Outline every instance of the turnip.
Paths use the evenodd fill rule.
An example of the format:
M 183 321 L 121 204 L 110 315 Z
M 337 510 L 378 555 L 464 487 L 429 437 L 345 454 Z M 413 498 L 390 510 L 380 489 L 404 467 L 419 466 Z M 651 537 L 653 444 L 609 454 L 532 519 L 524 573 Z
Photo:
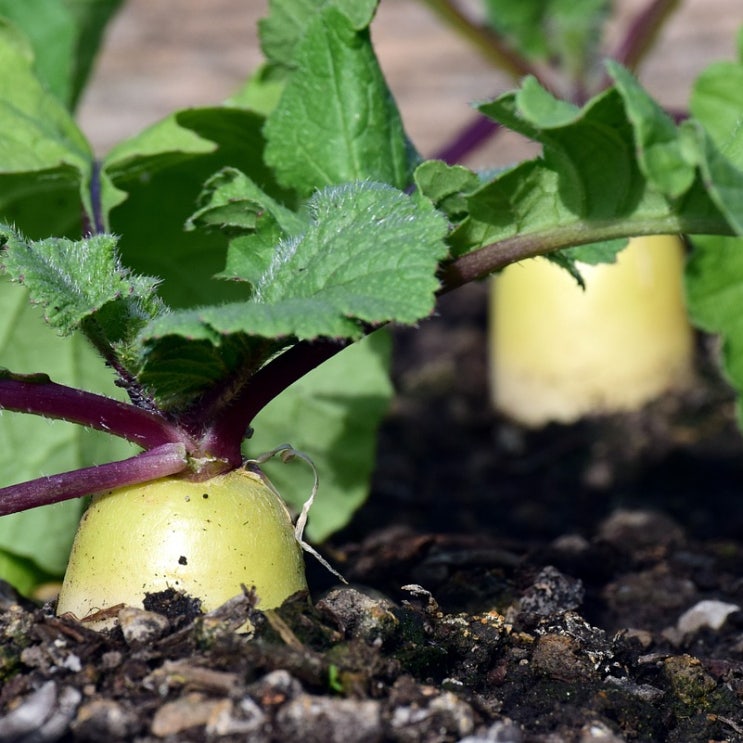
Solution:
M 490 310 L 490 364 L 492 396 L 496 407 L 523 424 L 537 427 L 549 421 L 572 422 L 585 415 L 634 410 L 662 393 L 683 388 L 692 378 L 693 338 L 684 303 L 682 280 L 685 247 L 677 236 L 635 238 L 619 255 L 616 264 L 578 267 L 586 283 L 584 290 L 562 269 L 541 258 L 510 266 L 493 280 Z
M 685 247 L 680 237 L 662 235 L 635 238 L 619 255 L 616 264 L 582 265 L 576 267 L 586 285 L 584 292 L 562 267 L 542 257 L 509 266 L 492 280 L 489 301 L 489 358 L 491 395 L 495 408 L 525 426 L 540 426 L 551 421 L 567 423 L 588 415 L 637 409 L 664 392 L 681 388 L 690 383 L 693 352 L 692 334 L 682 293 Z M 544 159 L 552 164 L 572 151 L 586 152 L 586 172 L 571 183 L 575 191 L 574 211 L 578 216 L 587 203 L 621 197 L 626 184 L 604 178 L 599 168 L 591 172 L 590 162 L 597 149 L 614 147 L 605 131 L 586 129 L 583 142 L 563 140 L 562 124 L 580 119 L 579 104 L 613 80 L 624 90 L 632 77 L 612 61 L 604 69 L 599 65 L 608 55 L 634 69 L 651 49 L 659 28 L 674 9 L 675 3 L 652 3 L 638 9 L 636 17 L 618 21 L 627 24 L 620 45 L 605 51 L 609 19 L 618 20 L 606 1 L 591 4 L 525 3 L 518 5 L 507 0 L 487 0 L 485 23 L 468 11 L 452 13 L 445 2 L 429 5 L 493 64 L 517 78 L 527 76 L 523 92 L 503 106 L 484 104 L 480 110 L 544 144 Z M 448 163 L 464 157 L 503 130 L 492 121 L 475 121 L 439 153 Z M 663 113 L 657 129 L 646 131 L 635 145 L 661 151 L 665 131 L 672 131 L 672 120 Z M 536 105 L 548 106 L 554 114 L 544 127 L 529 118 Z M 538 79 L 547 89 L 560 91 L 570 102 L 551 100 L 536 83 Z M 632 116 L 650 101 L 637 101 Z M 646 166 L 658 155 L 647 155 Z
M 202 482 L 169 477 L 96 495 L 82 518 L 72 549 L 69 565 L 59 597 L 57 611 L 82 618 L 118 604 L 141 606 L 145 594 L 172 588 L 200 598 L 203 610 L 211 610 L 241 592 L 241 585 L 255 589 L 262 609 L 275 608 L 291 595 L 306 589 L 302 551 L 287 509 L 261 474 L 240 468 Z

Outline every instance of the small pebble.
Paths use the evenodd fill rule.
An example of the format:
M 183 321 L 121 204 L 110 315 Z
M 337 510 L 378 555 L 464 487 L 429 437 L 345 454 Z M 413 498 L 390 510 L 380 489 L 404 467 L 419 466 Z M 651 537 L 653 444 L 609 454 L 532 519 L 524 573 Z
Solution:
M 717 600 L 702 600 L 682 614 L 677 623 L 677 628 L 682 634 L 687 635 L 693 634 L 705 627 L 715 630 L 721 629 L 730 614 L 741 610 L 738 605 Z
M 119 624 L 125 640 L 130 647 L 140 647 L 161 637 L 170 629 L 170 623 L 168 618 L 161 614 L 129 606 L 120 609 L 118 616 Z

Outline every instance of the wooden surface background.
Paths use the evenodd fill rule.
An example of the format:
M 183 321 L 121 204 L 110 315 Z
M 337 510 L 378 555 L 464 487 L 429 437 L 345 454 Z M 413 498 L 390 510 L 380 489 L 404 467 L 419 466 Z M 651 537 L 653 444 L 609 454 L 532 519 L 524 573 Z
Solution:
M 178 108 L 216 103 L 226 98 L 263 59 L 256 39 L 256 21 L 266 14 L 267 0 L 129 0 L 111 26 L 93 81 L 79 111 L 82 127 L 101 154 L 117 142 Z M 414 143 L 424 155 L 431 155 L 471 116 L 470 101 L 489 97 L 514 86 L 511 80 L 491 68 L 466 43 L 442 25 L 422 3 L 416 0 L 382 0 L 372 31 L 377 51 Z M 668 106 L 684 108 L 692 80 L 709 61 L 734 58 L 736 32 L 743 22 L 743 0 L 683 0 L 640 73 L 645 84 Z M 493 146 L 483 149 L 472 160 L 482 166 L 508 163 L 524 155 L 514 139 L 499 139 Z M 648 0 L 615 0 L 616 20 L 613 33 Z

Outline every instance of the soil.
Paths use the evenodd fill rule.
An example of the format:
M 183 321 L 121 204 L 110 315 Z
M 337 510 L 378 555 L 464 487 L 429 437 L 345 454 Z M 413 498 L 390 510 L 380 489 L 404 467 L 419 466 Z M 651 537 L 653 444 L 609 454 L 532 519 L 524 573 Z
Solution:
M 99 633 L 68 617 L 55 617 L 53 603 L 35 605 L 0 585 L 0 743 L 37 743 L 79 741 L 188 741 L 425 742 L 576 743 L 743 741 L 743 500 L 743 440 L 735 425 L 734 398 L 717 371 L 715 342 L 699 337 L 697 384 L 685 395 L 663 398 L 639 413 L 527 431 L 495 414 L 487 402 L 485 286 L 476 284 L 443 299 L 436 316 L 416 329 L 395 330 L 397 399 L 381 431 L 372 496 L 351 525 L 322 550 L 351 583 L 340 587 L 320 565 L 308 564 L 311 596 L 298 596 L 279 610 L 261 613 L 249 592 L 207 616 L 175 592 L 151 596 L 145 610 L 122 609 L 117 629 Z M 248 618 L 253 632 L 239 632 Z
M 505 743 L 656 741 L 743 741 L 743 508 L 736 496 L 742 478 L 741 439 L 735 428 L 731 395 L 715 370 L 707 341 L 700 340 L 699 382 L 688 395 L 660 400 L 643 412 L 527 432 L 489 411 L 484 359 L 485 319 L 482 314 L 484 286 L 472 286 L 444 300 L 439 315 L 416 330 L 398 330 L 395 376 L 400 394 L 380 435 L 379 460 L 372 497 L 349 528 L 323 550 L 351 583 L 342 587 L 319 565 L 309 564 L 311 599 L 300 595 L 277 611 L 261 613 L 248 593 L 208 616 L 177 593 L 152 595 L 145 610 L 122 609 L 119 627 L 103 633 L 21 599 L 6 585 L 0 599 L 0 741 L 316 741 L 498 741 Z M 253 634 L 237 632 L 248 618 Z

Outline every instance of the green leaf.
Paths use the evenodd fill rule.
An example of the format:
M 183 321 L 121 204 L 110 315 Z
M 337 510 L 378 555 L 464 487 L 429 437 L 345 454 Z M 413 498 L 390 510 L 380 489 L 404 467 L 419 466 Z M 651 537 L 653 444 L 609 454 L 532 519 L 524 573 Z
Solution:
M 634 142 L 621 97 L 613 89 L 593 98 L 582 110 L 561 104 L 531 78 L 524 89 L 515 94 L 509 94 L 479 107 L 481 111 L 513 129 L 544 144 L 544 162 L 561 175 L 558 182 L 559 194 L 565 205 L 578 216 L 593 214 L 597 217 L 609 217 L 628 208 L 640 195 L 644 184 L 639 176 L 634 156 Z
M 71 99 L 73 70 L 73 58 L 77 32 L 74 18 L 68 9 L 64 4 L 45 0 L 25 0 L 21 2 L 14 0 L 0 0 L 0 15 L 8 19 L 26 34 L 34 51 L 34 70 L 39 79 L 66 105 Z
M 257 113 L 235 108 L 216 107 L 182 111 L 115 149 L 105 161 L 104 173 L 118 192 L 105 202 L 108 209 L 114 204 L 109 220 L 110 230 L 121 235 L 119 245 L 123 262 L 139 273 L 162 278 L 161 295 L 170 306 L 187 307 L 208 302 L 233 301 L 247 296 L 246 288 L 236 283 L 209 279 L 224 268 L 229 237 L 214 231 L 187 232 L 183 227 L 196 207 L 204 182 L 217 171 L 228 166 L 238 169 L 247 175 L 269 195 L 286 203 L 286 195 L 277 187 L 272 174 L 263 163 L 263 117 Z M 120 202 L 120 191 L 127 196 Z
M 121 392 L 113 385 L 113 376 L 93 350 L 80 335 L 62 339 L 45 325 L 37 309 L 30 306 L 27 289 L 0 278 L 0 354 L 3 364 L 20 373 L 46 372 L 57 382 L 120 398 Z M 35 416 L 5 413 L 0 416 L 0 487 L 55 473 L 123 458 L 134 453 L 133 447 L 123 440 L 61 422 L 52 422 Z M 59 576 L 63 571 L 83 504 L 78 499 L 3 517 L 0 521 L 0 549 L 29 559 L 48 573 Z
M 693 249 L 686 271 L 686 288 L 687 302 L 692 321 L 703 330 L 721 335 L 723 340 L 723 362 L 726 374 L 738 393 L 738 411 L 739 425 L 743 426 L 743 407 L 740 396 L 743 386 L 743 315 L 741 308 L 743 301 L 743 238 L 709 237 L 693 237 Z
M 365 179 L 377 181 L 404 188 L 409 184 L 415 158 L 405 135 L 398 111 L 390 94 L 373 50 L 367 30 L 356 30 L 346 17 L 332 5 L 313 16 L 296 50 L 295 61 L 298 68 L 290 77 L 276 109 L 269 115 L 265 130 L 267 139 L 266 160 L 274 169 L 281 184 L 307 195 L 324 186 Z
M 270 264 L 261 275 L 254 275 L 249 265 L 242 277 L 254 287 L 251 301 L 168 314 L 156 320 L 143 332 L 146 345 L 168 335 L 215 340 L 221 335 L 238 333 L 269 338 L 288 337 L 310 339 L 322 336 L 359 338 L 363 333 L 361 323 L 415 322 L 431 312 L 438 283 L 434 276 L 437 263 L 447 252 L 443 241 L 446 231 L 445 221 L 428 203 L 415 200 L 384 184 L 359 183 L 322 190 L 309 201 L 308 208 L 312 221 L 303 235 L 285 239 L 276 248 Z
M 33 73 L 31 61 L 19 46 L 18 40 L 6 26 L 0 31 L 0 173 L 49 171 L 49 177 L 70 177 L 74 172 L 82 178 L 89 175 L 92 158 L 90 147 L 64 107 L 55 96 L 45 90 Z
M 218 228 L 224 235 L 234 235 L 230 241 L 225 269 L 216 276 L 220 278 L 248 281 L 261 276 L 269 266 L 276 246 L 284 236 L 301 234 L 307 228 L 307 220 L 282 205 L 267 194 L 247 176 L 234 168 L 225 168 L 207 181 L 198 202 L 199 209 L 187 222 L 187 229 L 204 228 Z
M 546 92 L 537 90 L 535 82 L 528 82 L 526 92 L 510 93 L 480 107 L 482 111 L 509 127 L 543 143 L 544 156 L 501 173 L 468 197 L 469 216 L 450 235 L 453 255 L 461 255 L 488 244 L 510 240 L 526 241 L 535 246 L 534 254 L 542 254 L 562 245 L 611 240 L 632 235 L 683 232 L 701 234 L 736 228 L 734 199 L 743 185 L 743 173 L 738 173 L 725 158 L 714 159 L 712 151 L 702 156 L 705 134 L 698 124 L 689 124 L 679 137 L 684 159 L 701 161 L 702 171 L 682 196 L 672 197 L 647 180 L 637 160 L 636 131 L 645 126 L 639 106 L 634 109 L 635 126 L 629 120 L 623 96 L 615 89 L 605 91 L 571 114 L 569 109 L 555 105 Z
M 431 313 L 438 284 L 434 274 L 438 262 L 446 253 L 446 221 L 426 202 L 416 200 L 383 184 L 362 183 L 326 189 L 315 195 L 307 207 L 312 219 L 303 234 L 285 238 L 275 246 L 270 260 L 258 273 L 259 263 L 236 254 L 231 265 L 235 276 L 250 283 L 251 300 L 177 311 L 158 317 L 143 330 L 139 339 L 143 349 L 139 381 L 151 388 L 159 401 L 171 406 L 185 405 L 192 398 L 239 372 L 242 376 L 257 369 L 272 355 L 295 340 L 322 337 L 361 338 L 365 323 L 414 322 Z M 239 241 L 231 247 L 231 254 L 239 248 Z
M 430 160 L 422 163 L 416 168 L 414 175 L 415 184 L 420 194 L 430 200 L 436 208 L 442 211 L 453 221 L 458 221 L 467 214 L 467 204 L 466 195 L 477 189 L 481 185 L 478 175 L 461 165 L 448 165 L 442 161 Z
M 89 146 L 68 112 L 56 96 L 47 90 L 34 74 L 32 57 L 27 42 L 9 26 L 0 24 L 0 216 L 16 221 L 22 228 L 34 220 L 29 231 L 36 235 L 49 234 L 52 230 L 79 231 L 81 201 L 89 214 L 93 213 L 88 187 L 91 178 L 93 157 Z M 49 212 L 41 210 L 45 203 L 49 205 Z
M 116 252 L 116 238 L 109 235 L 99 235 L 77 242 L 61 238 L 50 238 L 37 242 L 28 242 L 9 228 L 0 225 L 0 240 L 4 242 L 0 260 L 0 268 L 12 278 L 27 287 L 32 302 L 44 308 L 44 319 L 62 334 L 67 335 L 86 326 L 87 322 L 94 322 L 98 333 L 113 343 L 132 336 L 161 309 L 153 296 L 157 281 L 153 279 L 133 275 L 120 264 Z
M 0 15 L 8 19 L 27 36 L 33 50 L 34 70 L 39 80 L 69 109 L 73 110 L 88 77 L 106 25 L 123 0 L 9 0 L 0 0 Z
M 270 62 L 291 66 L 294 60 L 295 50 L 304 33 L 307 26 L 318 12 L 325 7 L 333 5 L 343 14 L 354 29 L 361 30 L 370 24 L 378 4 L 378 0 L 269 0 L 269 16 L 259 22 L 259 34 L 263 52 Z
M 717 149 L 737 167 L 743 169 L 743 134 L 740 123 L 740 112 L 743 107 L 743 64 L 739 62 L 721 62 L 709 66 L 696 80 L 691 94 L 690 105 L 691 113 L 704 127 L 711 141 Z
M 639 84 L 630 72 L 617 63 L 609 61 L 607 66 L 618 90 L 622 96 L 629 119 L 633 125 L 640 167 L 647 178 L 658 190 L 674 198 L 680 196 L 690 188 L 695 179 L 696 163 L 686 148 L 687 140 L 681 137 L 674 122 Z
M 320 484 L 317 498 L 311 512 L 307 532 L 312 541 L 321 542 L 348 523 L 356 509 L 366 500 L 375 453 L 378 426 L 389 405 L 393 391 L 389 380 L 390 338 L 384 330 L 378 332 L 351 346 L 295 383 L 267 406 L 256 418 L 253 424 L 255 432 L 247 444 L 247 455 L 254 456 L 287 442 L 311 457 L 319 472 Z M 296 460 L 287 464 L 268 462 L 263 467 L 284 498 L 298 511 L 310 492 L 312 475 L 303 464 Z

